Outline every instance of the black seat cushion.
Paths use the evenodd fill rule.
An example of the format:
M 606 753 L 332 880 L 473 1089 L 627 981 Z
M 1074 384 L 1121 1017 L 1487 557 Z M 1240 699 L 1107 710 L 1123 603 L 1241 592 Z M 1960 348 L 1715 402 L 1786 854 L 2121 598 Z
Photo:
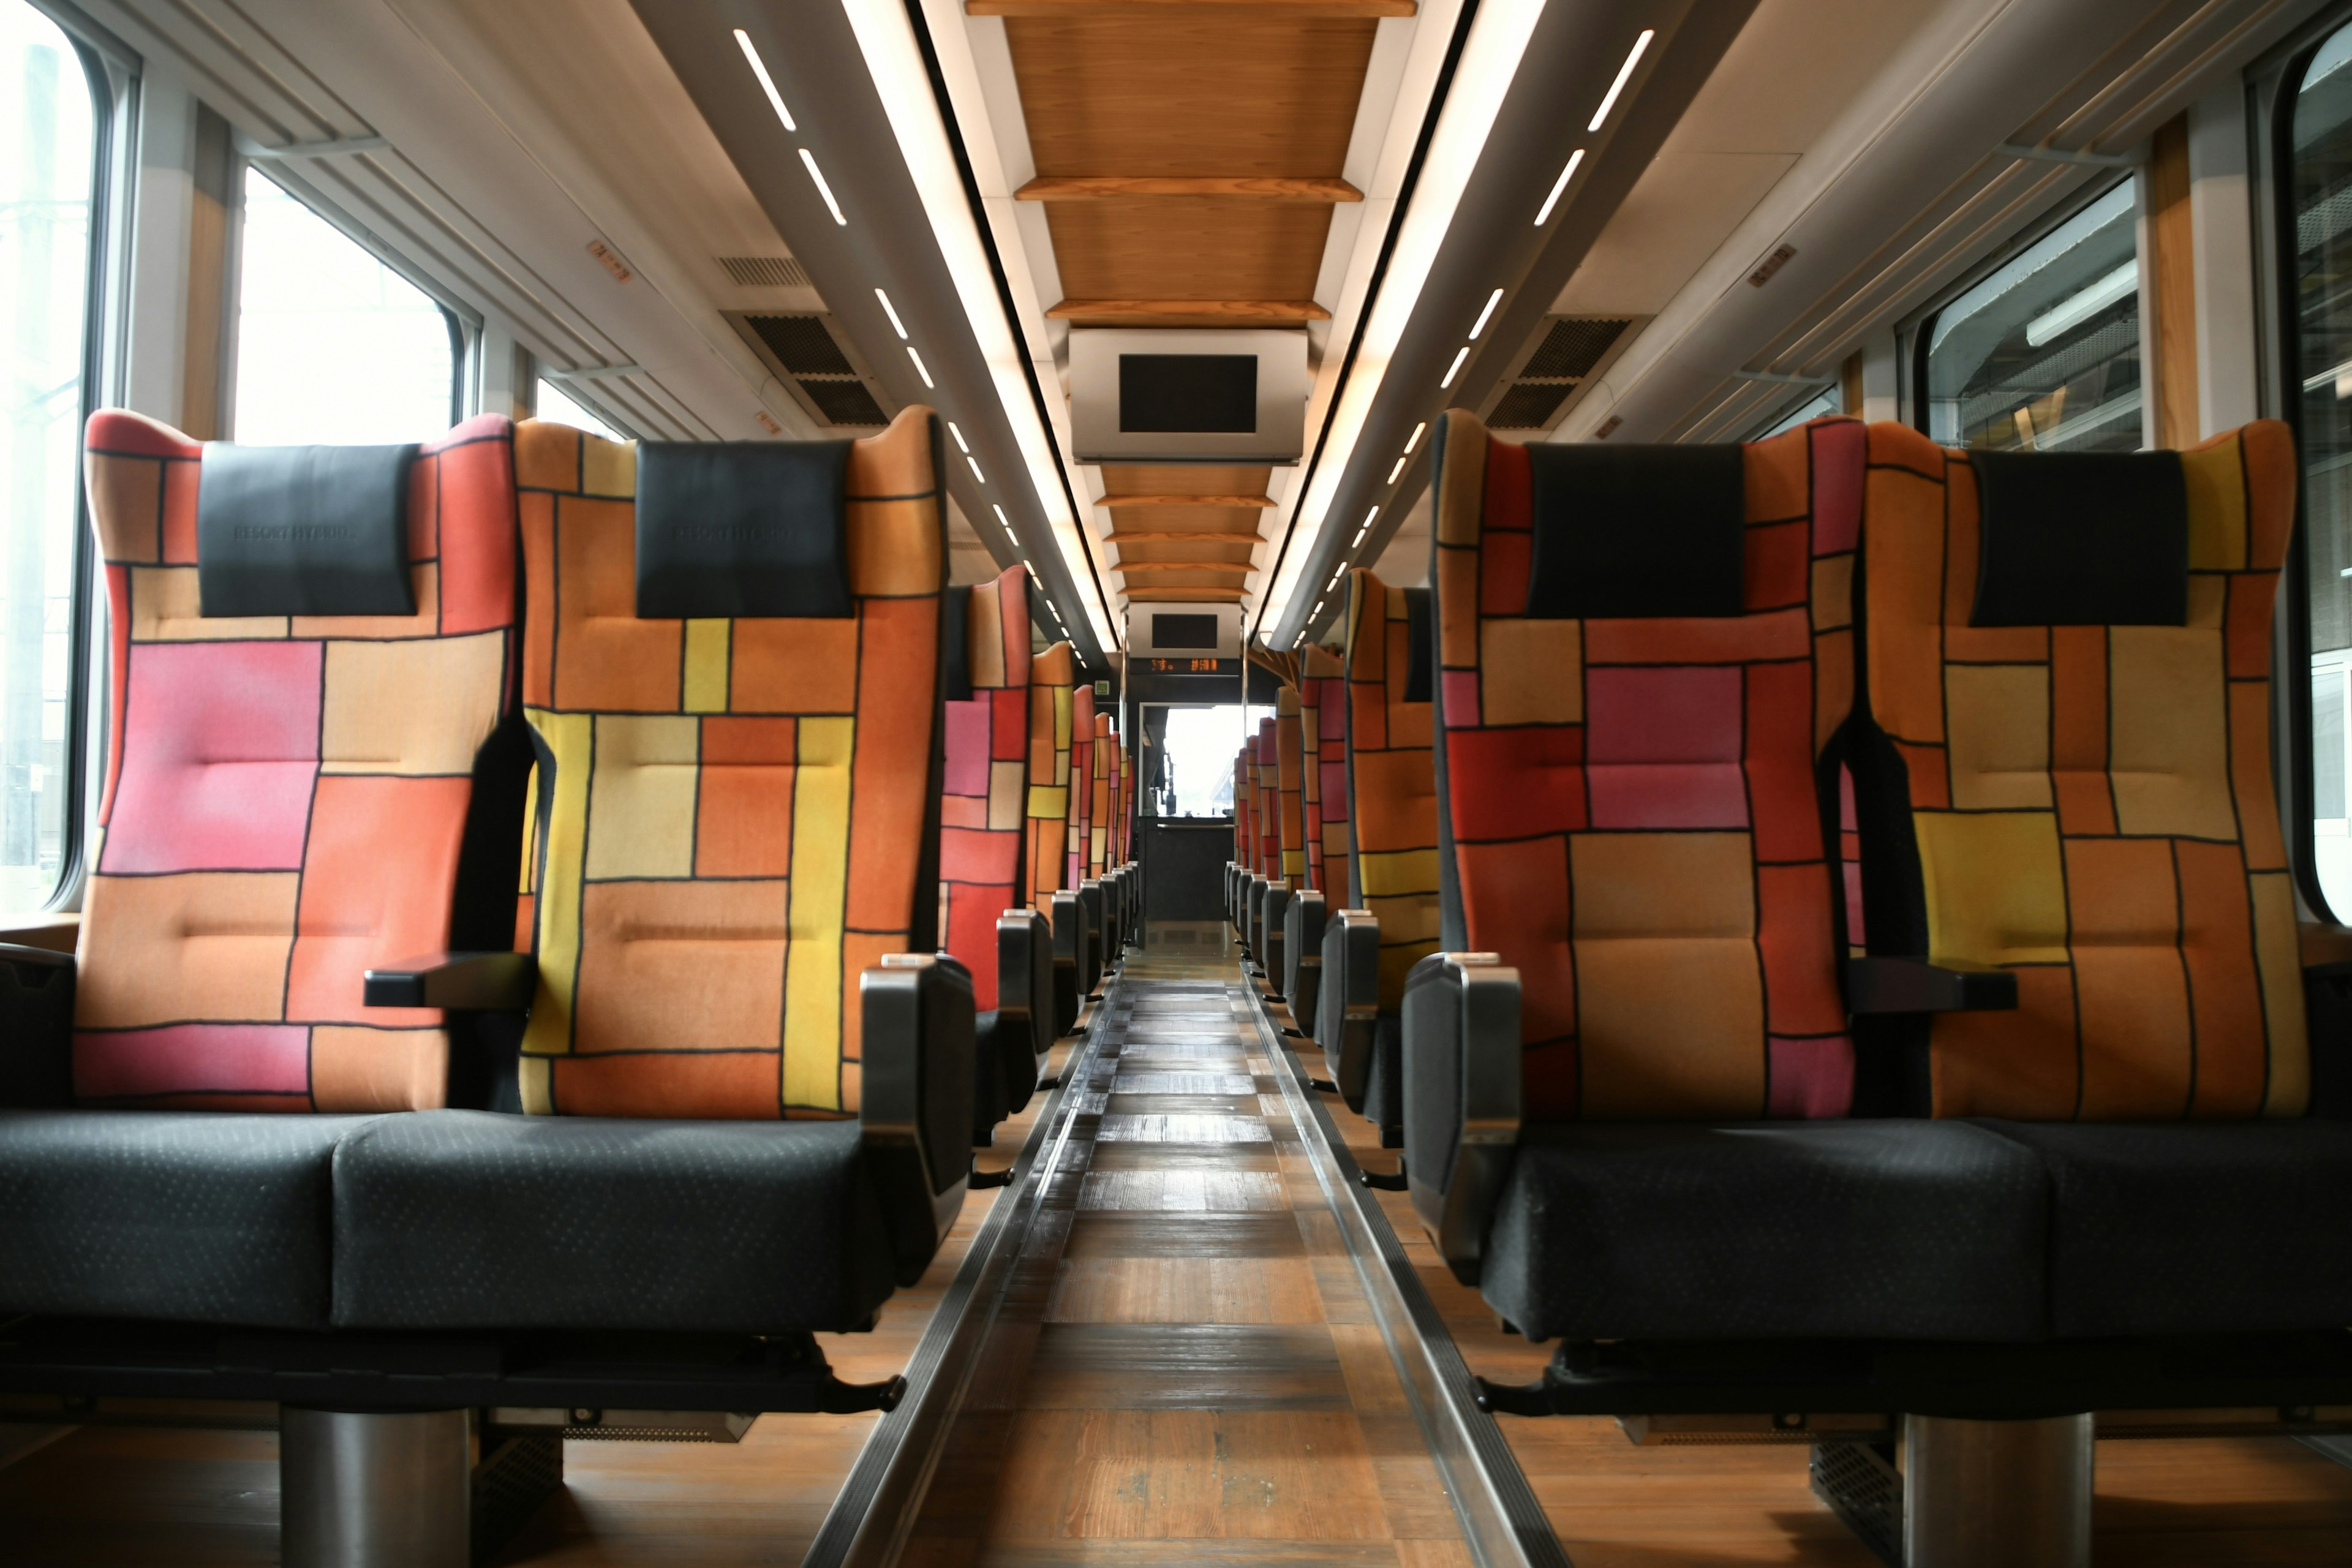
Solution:
M 530 1117 L 443 1110 L 385 1119 L 347 1142 L 335 1159 L 335 1325 L 344 1327 L 419 1329 L 621 1329 L 751 1332 L 850 1330 L 863 1325 L 893 1288 L 893 1267 L 883 1210 L 865 1169 L 856 1122 L 663 1121 Z
M 2215 1124 L 2045 1124 L 1990 1121 L 1980 1124 L 2033 1152 L 2047 1170 L 2053 1192 L 2050 1262 L 2053 1328 L 2063 1337 L 2334 1329 L 2352 1322 L 2352 1123 L 2313 1121 Z
M 378 1119 L 366 1117 L 93 1110 L 0 1111 L 0 1312 L 133 1318 L 257 1327 L 325 1327 L 331 1308 L 331 1161 L 339 1142 Z
M 1678 1340 L 1819 1338 L 2030 1340 L 2042 1336 L 2047 1187 L 2039 1164 L 2021 1146 L 1963 1122 L 1853 1121 L 1805 1123 L 1540 1125 L 1526 1129 L 1490 1234 L 1482 1285 L 1487 1301 L 1531 1338 Z

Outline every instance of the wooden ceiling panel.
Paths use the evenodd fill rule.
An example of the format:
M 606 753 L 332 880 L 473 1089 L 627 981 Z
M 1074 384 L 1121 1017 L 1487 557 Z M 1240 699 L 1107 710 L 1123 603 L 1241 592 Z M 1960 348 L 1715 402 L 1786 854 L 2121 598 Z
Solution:
M 1108 501 L 1129 495 L 1197 494 L 1265 496 L 1273 470 L 1265 467 L 1173 464 L 1105 465 L 1101 470 Z
M 1005 25 L 1036 172 L 1045 176 L 1125 175 L 1339 176 L 1378 23 L 1369 19 L 1298 18 L 1229 13 L 1203 17 L 1170 17 L 1142 13 L 1086 19 L 1010 18 Z
M 1192 541 L 1172 542 L 1152 540 L 1138 542 L 1113 534 L 1111 542 L 1118 545 L 1118 564 L 1122 569 L 1136 562 L 1249 565 L 1254 546 L 1259 542 L 1254 535 L 1233 535 L 1226 541 Z
M 1065 295 L 1069 298 L 1228 300 L 1311 300 L 1330 224 L 1328 206 L 1296 206 L 1177 198 L 1049 205 L 1048 222 Z

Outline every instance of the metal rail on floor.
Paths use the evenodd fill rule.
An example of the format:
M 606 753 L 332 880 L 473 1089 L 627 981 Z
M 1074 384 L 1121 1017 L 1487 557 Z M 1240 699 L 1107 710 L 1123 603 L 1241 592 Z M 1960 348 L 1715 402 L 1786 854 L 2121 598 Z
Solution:
M 1391 1357 L 1409 1405 L 1443 1479 L 1466 1541 L 1481 1568 L 1570 1568 L 1570 1561 L 1492 1415 L 1478 1408 L 1473 1376 L 1375 1196 L 1356 1179 L 1359 1168 L 1330 1115 L 1254 984 L 1231 986 L 1236 1007 L 1254 1022 L 1287 1107 L 1301 1129 L 1318 1134 L 1301 1139 L 1307 1157 L 1344 1237 L 1374 1320 Z
M 1012 1179 L 982 1224 L 907 1365 L 907 1390 L 896 1408 L 883 1415 L 866 1442 L 803 1560 L 803 1568 L 879 1568 L 898 1561 L 921 1505 L 1056 1167 L 1119 997 L 1116 974 L 1109 976 L 1012 1168 Z

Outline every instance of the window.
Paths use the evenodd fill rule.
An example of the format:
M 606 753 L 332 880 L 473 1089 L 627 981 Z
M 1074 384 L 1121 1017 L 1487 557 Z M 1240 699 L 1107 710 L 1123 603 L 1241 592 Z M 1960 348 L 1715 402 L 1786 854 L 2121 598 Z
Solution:
M 2352 838 L 2347 831 L 2347 700 L 2352 699 L 2352 26 L 2328 37 L 2308 61 L 2287 106 L 2291 145 L 2283 202 L 2292 253 L 2285 355 L 2299 429 L 2308 586 L 2312 763 L 2313 865 L 2322 895 L 2340 918 L 2352 912 Z
M 1924 325 L 1924 396 L 1929 437 L 1944 444 L 1993 449 L 2132 451 L 2142 446 L 2137 261 L 2133 184 L 2127 180 L 2115 186 L 1944 307 Z
M 1759 440 L 1781 434 L 1818 417 L 1843 412 L 1842 390 L 1833 384 L 1808 395 L 1747 439 Z
M 425 440 L 441 434 L 459 417 L 458 382 L 463 335 L 455 317 L 425 292 L 302 204 L 257 167 L 244 169 L 233 435 L 245 444 L 384 444 Z
M 89 295 L 101 124 L 88 57 L 55 23 L 20 0 L 0 0 L 0 299 L 6 300 L 9 438 L 0 449 L 0 910 L 26 911 L 47 904 L 58 891 L 71 839 L 73 791 L 71 704 L 77 569 L 79 447 L 89 344 Z
M 1255 737 L 1259 721 L 1275 711 L 1264 706 L 1149 704 L 1143 710 L 1145 775 L 1140 781 L 1140 815 L 1150 816 L 1223 818 L 1232 816 L 1235 755 L 1245 737 Z
M 534 398 L 535 416 L 541 419 L 569 425 L 611 440 L 626 439 L 602 419 L 590 412 L 554 383 L 543 378 L 537 382 Z

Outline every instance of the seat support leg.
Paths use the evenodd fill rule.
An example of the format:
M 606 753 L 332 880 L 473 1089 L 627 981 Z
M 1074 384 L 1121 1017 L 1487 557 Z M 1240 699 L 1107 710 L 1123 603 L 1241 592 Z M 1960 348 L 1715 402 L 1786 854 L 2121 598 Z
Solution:
M 1905 1547 L 1907 1568 L 2089 1568 L 2094 1466 L 2093 1415 L 2084 1414 L 2044 1419 L 1973 1420 L 1906 1415 L 1904 1426 Z
M 446 1568 L 468 1559 L 472 1479 L 470 1412 L 464 1409 L 423 1412 L 364 1413 L 289 1408 L 280 1413 L 281 1560 L 287 1568 Z

